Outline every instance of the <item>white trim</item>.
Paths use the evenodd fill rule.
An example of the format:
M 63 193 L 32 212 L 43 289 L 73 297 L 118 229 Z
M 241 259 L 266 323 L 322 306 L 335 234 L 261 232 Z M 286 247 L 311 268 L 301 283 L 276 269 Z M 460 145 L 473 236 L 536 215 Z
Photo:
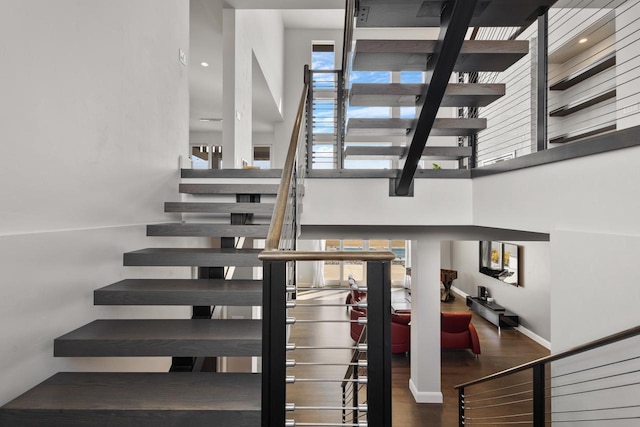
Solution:
M 430 403 L 443 404 L 443 396 L 441 392 L 419 392 L 411 378 L 409 381 L 409 388 L 413 396 L 416 403 Z
M 519 325 L 516 329 L 524 335 L 546 348 L 546 349 L 551 350 L 551 342 L 541 337 L 530 330 L 521 325 Z M 451 289 L 462 297 L 465 298 L 469 295 L 465 293 L 465 292 L 453 286 L 452 285 Z
M 523 334 L 544 347 L 549 350 L 551 350 L 551 345 L 550 341 L 546 340 L 528 329 L 521 325 L 519 326 L 518 326 L 517 330 Z

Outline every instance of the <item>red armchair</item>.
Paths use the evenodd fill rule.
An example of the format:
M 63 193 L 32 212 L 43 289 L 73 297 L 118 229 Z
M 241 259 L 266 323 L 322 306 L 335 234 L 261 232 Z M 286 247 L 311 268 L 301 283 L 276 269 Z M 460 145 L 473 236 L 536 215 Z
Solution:
M 391 349 L 392 353 L 407 353 L 410 349 L 410 329 L 411 313 L 399 313 L 397 314 L 392 314 L 391 329 Z M 357 342 L 363 329 L 364 326 L 354 321 L 366 315 L 366 309 L 356 307 L 352 307 L 350 311 L 350 319 L 355 322 L 351 322 L 350 334 L 352 339 Z
M 472 313 L 458 312 L 443 312 L 441 315 L 441 349 L 470 349 L 476 356 L 481 353 L 480 342 L 475 328 L 471 321 Z

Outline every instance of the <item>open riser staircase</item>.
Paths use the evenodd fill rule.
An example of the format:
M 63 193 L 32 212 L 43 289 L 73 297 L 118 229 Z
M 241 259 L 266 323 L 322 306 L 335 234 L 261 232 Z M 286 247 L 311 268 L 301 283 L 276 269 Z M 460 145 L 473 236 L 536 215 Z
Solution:
M 260 199 L 271 198 L 277 192 L 278 184 L 268 184 L 270 178 L 278 178 L 281 171 L 201 171 L 183 170 L 183 178 L 204 178 L 195 183 L 181 183 L 180 192 L 195 195 L 182 202 L 166 202 L 166 212 L 181 213 L 191 222 L 148 225 L 148 236 L 219 238 L 221 248 L 150 248 L 124 253 L 124 266 L 178 266 L 199 267 L 199 279 L 126 279 L 94 291 L 94 305 L 156 306 L 181 305 L 193 307 L 193 317 L 189 319 L 98 319 L 54 340 L 54 357 L 171 357 L 173 362 L 169 373 L 62 372 L 55 375 L 6 405 L 0 411 L 0 426 L 81 426 L 98 425 L 121 426 L 254 426 L 260 425 L 261 403 L 261 374 L 240 372 L 216 373 L 215 357 L 257 357 L 262 355 L 262 320 L 212 318 L 213 307 L 253 307 L 262 305 L 262 280 L 224 278 L 226 267 L 262 267 L 258 257 L 259 249 L 236 248 L 236 238 L 252 238 L 263 239 L 267 236 L 269 219 L 273 211 L 273 203 L 260 203 Z M 205 182 L 207 177 L 243 178 L 242 183 L 220 184 Z M 237 203 L 216 201 L 221 197 L 243 201 Z
M 503 72 L 529 53 L 529 41 L 513 40 L 474 40 L 470 27 L 526 27 L 556 1 L 538 0 L 515 1 L 500 0 L 486 1 L 360 0 L 355 11 L 357 28 L 379 28 L 441 27 L 438 39 L 359 39 L 355 41 L 352 63 L 352 71 L 425 72 L 425 83 L 353 84 L 349 92 L 349 104 L 355 107 L 416 107 L 416 118 L 397 117 L 381 118 L 354 117 L 347 121 L 345 159 L 384 159 L 406 161 L 410 154 L 418 159 L 431 161 L 456 160 L 458 165 L 471 165 L 475 156 L 472 139 L 487 127 L 486 118 L 477 117 L 477 109 L 488 105 L 505 95 L 505 84 L 477 84 L 477 72 Z M 454 84 L 452 72 L 460 76 Z M 365 140 L 375 144 L 356 143 Z M 433 137 L 458 137 L 448 139 Z M 451 107 L 446 111 L 439 107 Z

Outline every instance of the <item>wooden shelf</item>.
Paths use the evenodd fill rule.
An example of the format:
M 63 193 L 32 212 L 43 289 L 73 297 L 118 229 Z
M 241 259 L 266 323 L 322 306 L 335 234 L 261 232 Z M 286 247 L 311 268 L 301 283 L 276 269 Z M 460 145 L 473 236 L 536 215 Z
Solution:
M 550 112 L 550 117 L 563 117 L 569 115 L 587 108 L 612 98 L 615 98 L 616 94 L 616 89 L 612 89 L 594 96 L 588 97 L 563 106 Z
M 614 52 L 578 71 L 549 86 L 551 90 L 565 90 L 609 68 L 613 67 L 616 63 L 616 56 Z
M 556 137 L 549 140 L 549 143 L 566 143 L 571 142 L 576 140 L 603 133 L 616 130 L 616 124 L 611 124 L 591 131 L 583 132 L 572 135 L 567 134 Z

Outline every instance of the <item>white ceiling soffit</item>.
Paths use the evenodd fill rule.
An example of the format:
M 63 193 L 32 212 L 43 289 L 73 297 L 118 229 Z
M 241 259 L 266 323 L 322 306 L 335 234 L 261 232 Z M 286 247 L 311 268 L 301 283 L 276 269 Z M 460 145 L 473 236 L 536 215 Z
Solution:
M 294 10 L 283 10 L 282 15 L 285 28 L 296 29 L 338 29 L 342 30 L 344 26 L 344 9 L 322 9 L 316 10 L 300 9 Z
M 225 0 L 225 3 L 232 8 L 241 9 L 340 9 L 344 10 L 345 6 L 345 0 Z

